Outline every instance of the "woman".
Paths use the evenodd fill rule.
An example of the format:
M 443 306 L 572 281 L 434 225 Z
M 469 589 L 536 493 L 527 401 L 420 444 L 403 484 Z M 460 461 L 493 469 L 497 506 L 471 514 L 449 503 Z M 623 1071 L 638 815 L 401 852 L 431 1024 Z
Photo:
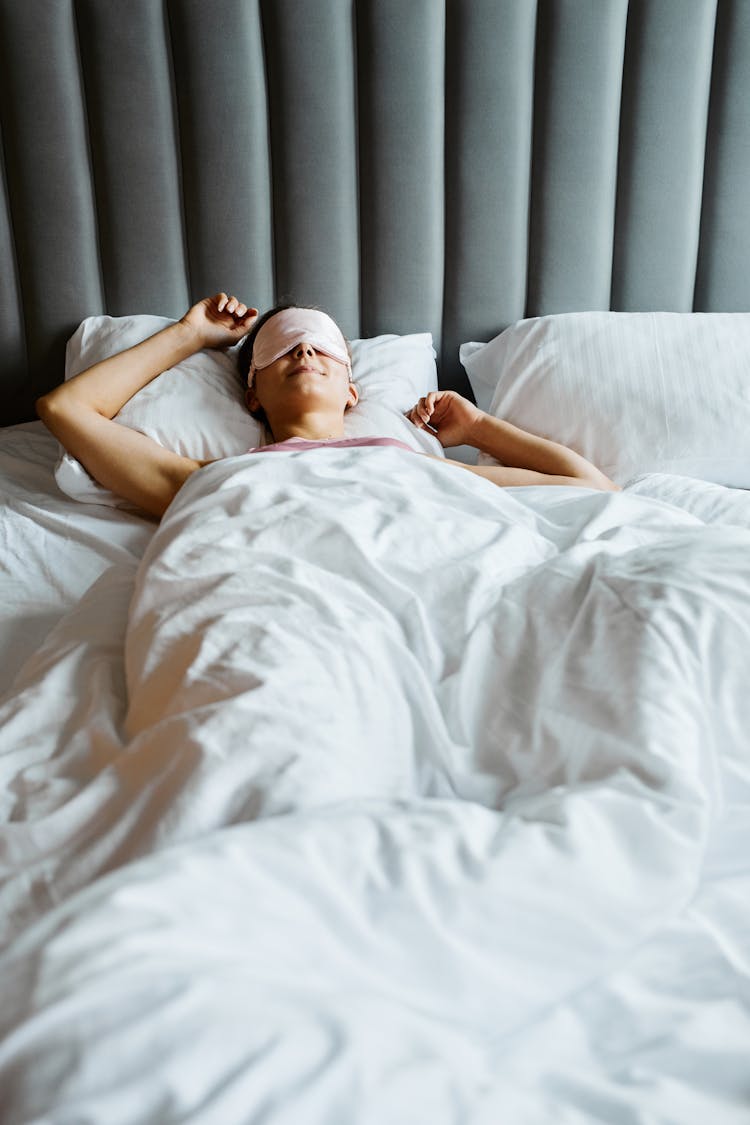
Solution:
M 260 319 L 257 311 L 224 292 L 197 302 L 183 318 L 139 344 L 97 364 L 37 400 L 38 415 L 67 450 L 80 461 L 100 484 L 159 518 L 190 475 L 208 462 L 175 454 L 144 435 L 112 421 L 132 395 L 164 371 L 203 348 L 226 348 L 248 336 L 241 350 L 241 364 L 247 372 L 247 406 L 256 417 L 263 415 L 276 443 L 344 441 L 344 414 L 358 400 L 346 343 L 334 320 L 314 309 L 272 310 Z M 447 460 L 443 463 L 480 474 L 499 485 L 563 484 L 613 490 L 618 487 L 585 459 L 562 445 L 530 434 L 503 421 L 492 418 L 455 392 L 447 391 L 425 395 L 406 415 L 417 427 L 430 427 L 444 446 L 469 444 L 495 457 L 504 467 L 478 467 Z

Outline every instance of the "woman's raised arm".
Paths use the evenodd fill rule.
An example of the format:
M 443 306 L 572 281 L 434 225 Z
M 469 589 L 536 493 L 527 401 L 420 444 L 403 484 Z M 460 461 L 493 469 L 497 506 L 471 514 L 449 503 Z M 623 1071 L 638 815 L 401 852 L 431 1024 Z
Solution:
M 222 348 L 237 342 L 248 332 L 258 312 L 223 292 L 195 304 L 183 318 L 140 343 L 89 368 L 36 401 L 37 414 L 57 438 L 100 484 L 154 515 L 161 516 L 187 477 L 202 465 L 208 463 L 181 456 L 166 449 L 148 437 L 112 421 L 117 413 L 134 394 L 164 371 L 205 347 Z

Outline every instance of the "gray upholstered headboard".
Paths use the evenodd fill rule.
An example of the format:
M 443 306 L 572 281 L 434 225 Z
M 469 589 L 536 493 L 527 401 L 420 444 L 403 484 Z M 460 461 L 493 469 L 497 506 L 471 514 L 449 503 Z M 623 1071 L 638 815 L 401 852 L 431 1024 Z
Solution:
M 492 0 L 0 0 L 0 110 L 3 200 L 0 209 L 0 366 L 2 422 L 31 418 L 34 398 L 61 379 L 65 339 L 86 314 L 148 312 L 178 316 L 194 298 L 225 288 L 264 308 L 283 296 L 328 307 L 350 336 L 431 329 L 440 352 L 442 384 L 465 390 L 456 353 L 461 340 L 486 338 L 523 315 L 588 308 L 750 310 L 750 2 L 744 0 Z

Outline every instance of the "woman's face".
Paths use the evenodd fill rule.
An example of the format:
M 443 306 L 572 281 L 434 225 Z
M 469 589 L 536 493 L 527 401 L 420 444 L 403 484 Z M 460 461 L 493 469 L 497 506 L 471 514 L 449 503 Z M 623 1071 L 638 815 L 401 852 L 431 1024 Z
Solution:
M 349 368 L 346 364 L 315 348 L 313 344 L 302 341 L 269 365 L 256 370 L 252 386 L 248 389 L 248 405 L 252 411 L 262 407 L 272 427 L 275 421 L 288 420 L 310 413 L 343 415 L 344 411 L 358 402 L 358 393 L 354 384 L 350 382 Z

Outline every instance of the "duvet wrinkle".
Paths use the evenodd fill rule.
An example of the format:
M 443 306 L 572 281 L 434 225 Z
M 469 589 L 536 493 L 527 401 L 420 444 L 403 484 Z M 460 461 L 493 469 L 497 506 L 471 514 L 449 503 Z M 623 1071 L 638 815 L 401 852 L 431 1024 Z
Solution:
M 244 1097 L 272 1114 L 279 1073 L 304 1110 L 333 1065 L 350 1074 L 342 1043 L 366 1059 L 373 1106 L 391 1108 L 412 1065 L 424 1065 L 439 1103 L 455 1083 L 456 1104 L 498 1121 L 547 1057 L 553 1021 L 566 1026 L 564 1061 L 544 1070 L 544 1094 L 554 1108 L 555 1090 L 589 1107 L 620 1110 L 618 1082 L 650 1073 L 626 1054 L 631 1032 L 607 1044 L 616 1079 L 585 1069 L 593 1051 L 575 1036 L 583 1025 L 575 1006 L 600 1004 L 602 1030 L 609 1027 L 604 993 L 619 971 L 632 989 L 639 963 L 673 984 L 679 974 L 663 936 L 697 906 L 705 864 L 723 873 L 726 820 L 713 792 L 719 780 L 739 802 L 744 792 L 721 763 L 746 762 L 750 717 L 744 670 L 750 626 L 743 566 L 749 539 L 729 529 L 716 536 L 669 506 L 619 494 L 554 495 L 554 489 L 501 490 L 423 458 L 378 456 L 391 481 L 375 478 L 371 463 L 338 449 L 310 474 L 300 457 L 249 466 L 216 464 L 193 476 L 154 535 L 138 573 L 127 619 L 128 701 L 123 697 L 120 646 L 106 650 L 94 594 L 84 604 L 96 641 L 67 651 L 62 630 L 25 683 L 52 722 L 7 738 L 8 783 L 32 779 L 53 792 L 57 775 L 92 779 L 60 807 L 30 807 L 0 835 L 10 868 L 1 900 L 9 932 L 28 927 L 1 962 L 11 980 L 32 974 L 38 986 L 11 996 L 0 1017 L 10 1031 L 0 1063 L 20 1076 L 16 1104 L 36 1096 L 25 1056 L 61 1070 L 59 1107 L 107 1107 L 107 1096 L 136 1098 L 139 1113 L 221 1114 Z M 98 733 L 76 759 L 74 702 L 50 677 L 59 653 L 92 692 L 84 714 Z M 641 1041 L 658 1053 L 659 1031 L 652 1023 Z M 121 1028 L 113 1018 L 123 996 L 132 1002 Z M 130 706 L 128 737 L 118 724 Z M 125 605 L 133 573 L 118 594 Z M 565 1086 L 568 1062 L 579 1078 Z

